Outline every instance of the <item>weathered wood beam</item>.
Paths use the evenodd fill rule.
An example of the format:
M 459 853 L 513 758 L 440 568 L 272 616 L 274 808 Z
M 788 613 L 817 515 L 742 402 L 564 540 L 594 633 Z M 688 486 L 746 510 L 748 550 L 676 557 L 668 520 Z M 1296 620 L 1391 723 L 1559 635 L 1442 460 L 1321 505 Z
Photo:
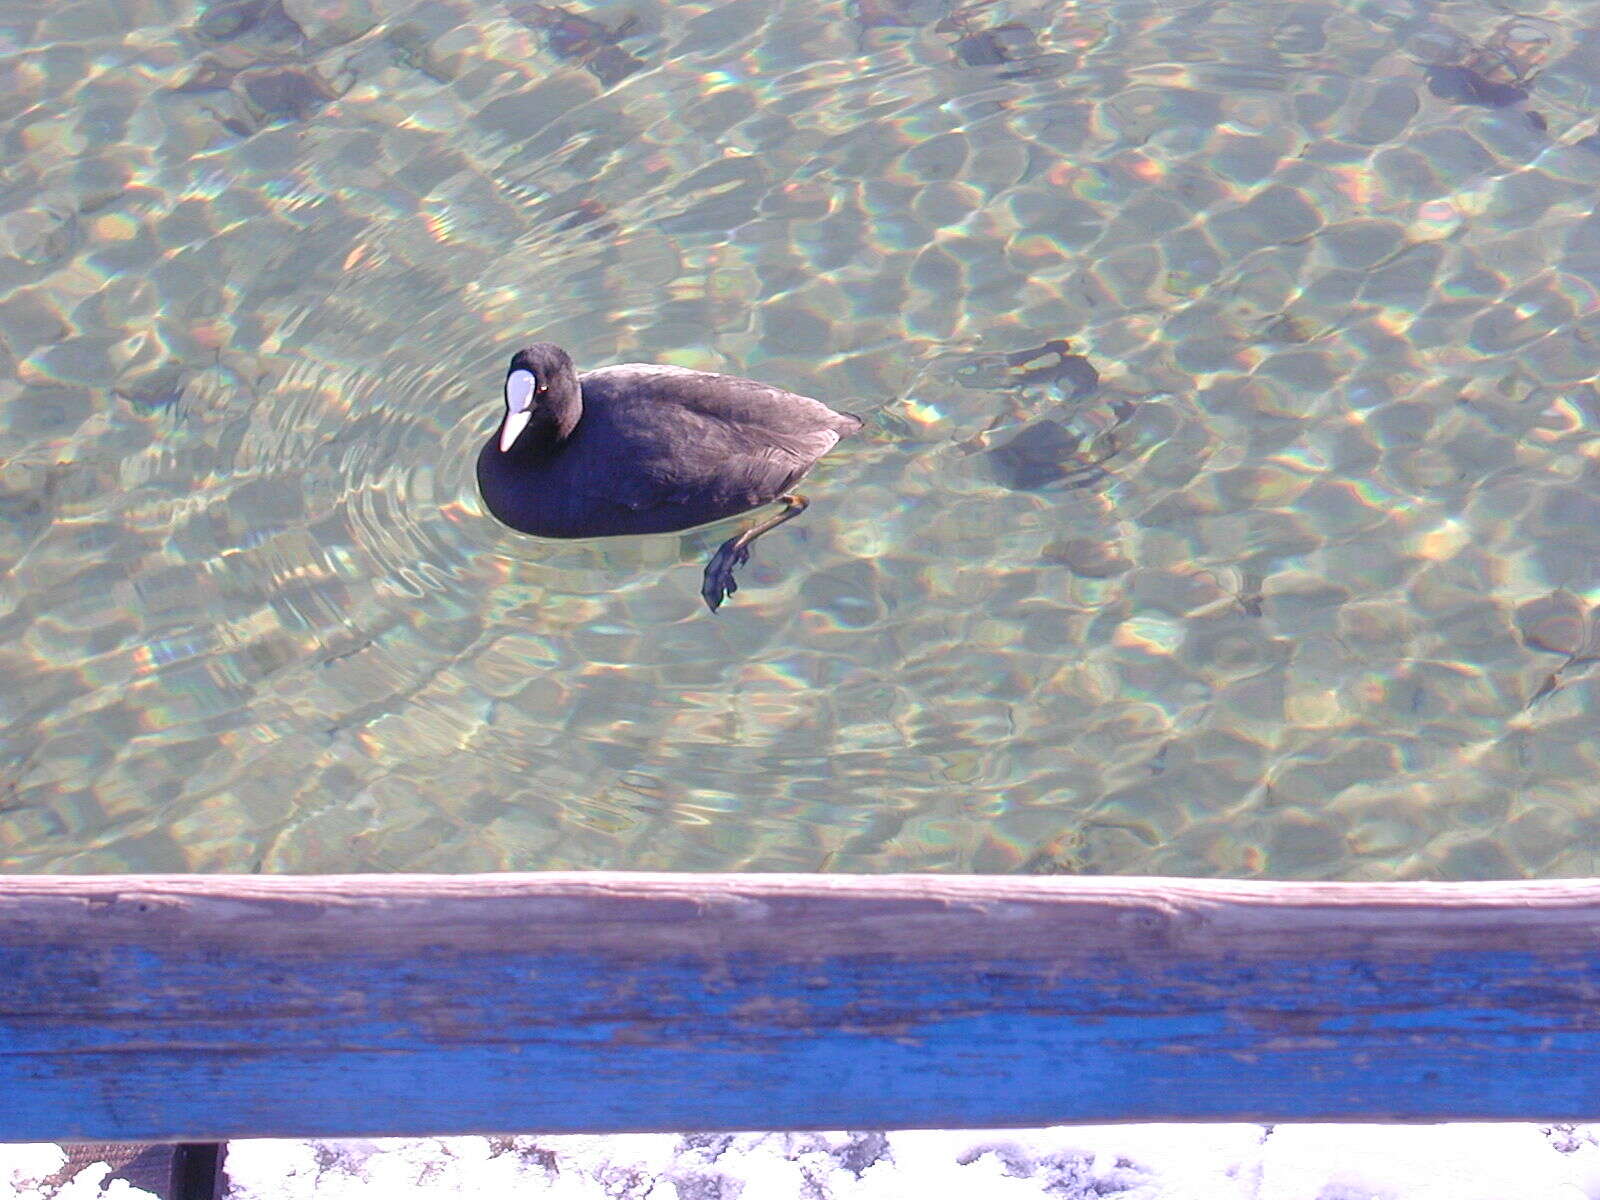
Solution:
M 360 1136 L 469 1132 L 1002 1126 L 1078 1121 L 1600 1119 L 1600 882 L 1344 885 L 1101 878 L 758 876 L 554 874 L 416 877 L 0 877 L 0 1140 L 215 1140 L 245 1136 Z

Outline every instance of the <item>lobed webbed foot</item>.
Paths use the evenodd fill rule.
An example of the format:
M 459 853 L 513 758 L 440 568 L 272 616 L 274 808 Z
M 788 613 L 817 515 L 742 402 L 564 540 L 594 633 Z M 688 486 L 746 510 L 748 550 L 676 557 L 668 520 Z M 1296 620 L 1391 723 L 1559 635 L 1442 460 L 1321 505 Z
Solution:
M 711 611 L 716 612 L 725 599 L 739 589 L 734 576 L 734 570 L 749 560 L 748 539 L 743 534 L 725 541 L 708 562 L 705 568 L 701 594 Z
M 783 506 L 777 514 L 723 543 L 706 566 L 701 593 L 711 611 L 715 612 L 727 597 L 737 591 L 734 570 L 748 561 L 750 545 L 759 537 L 802 513 L 810 505 L 805 497 L 795 494 L 779 496 L 776 501 Z

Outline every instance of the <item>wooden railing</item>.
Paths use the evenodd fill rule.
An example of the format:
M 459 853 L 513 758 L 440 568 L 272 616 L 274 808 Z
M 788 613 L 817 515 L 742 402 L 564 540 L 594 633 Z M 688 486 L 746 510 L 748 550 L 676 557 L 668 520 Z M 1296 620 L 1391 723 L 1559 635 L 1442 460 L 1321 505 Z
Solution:
M 1150 1120 L 1593 1120 L 1600 1116 L 1600 882 L 1372 885 L 1204 882 L 1173 879 L 556 874 L 416 877 L 0 877 L 0 1141 L 219 1141 L 230 1137 L 412 1135 L 470 1132 L 949 1127 Z

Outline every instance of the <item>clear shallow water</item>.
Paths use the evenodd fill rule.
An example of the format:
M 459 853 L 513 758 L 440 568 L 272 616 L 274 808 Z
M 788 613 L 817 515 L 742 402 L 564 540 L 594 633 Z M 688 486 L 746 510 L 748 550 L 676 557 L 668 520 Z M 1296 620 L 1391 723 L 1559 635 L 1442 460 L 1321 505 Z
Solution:
M 1565 3 L 1515 17 L 1490 4 L 1015 3 L 952 10 L 934 0 L 611 5 L 562 13 L 525 4 L 320 0 L 213 4 L 12 1 L 0 17 L 0 696 L 0 870 L 298 871 L 589 868 L 1139 872 L 1362 879 L 1594 874 L 1600 835 L 1592 601 L 1600 598 L 1600 219 L 1596 211 L 1600 4 Z M 869 428 L 815 473 L 807 516 L 760 543 L 735 600 L 714 618 L 699 605 L 698 570 L 718 533 L 564 546 L 512 535 L 481 513 L 470 460 L 495 420 L 505 356 L 533 335 L 565 343 L 582 366 L 647 359 L 749 374 L 869 416 Z M 1061 338 L 1100 375 L 1092 393 L 1042 358 L 1011 362 Z M 1490 85 L 1527 92 L 1497 108 Z

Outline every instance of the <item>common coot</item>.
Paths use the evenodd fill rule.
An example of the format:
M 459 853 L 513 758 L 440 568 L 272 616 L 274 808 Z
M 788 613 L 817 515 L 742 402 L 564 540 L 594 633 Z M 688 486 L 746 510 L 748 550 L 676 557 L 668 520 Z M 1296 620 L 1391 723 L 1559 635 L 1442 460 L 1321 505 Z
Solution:
M 567 352 L 552 343 L 537 343 L 514 354 L 504 384 L 505 412 L 498 430 L 483 447 L 477 461 L 478 486 L 491 515 L 518 531 L 549 538 L 589 538 L 681 531 L 778 502 L 783 509 L 724 542 L 706 565 L 701 593 L 713 613 L 737 588 L 733 570 L 748 560 L 750 544 L 761 535 L 802 513 L 809 501 L 789 491 L 817 460 L 862 425 L 859 417 L 834 411 L 818 400 L 746 379 L 667 366 L 623 364 L 577 373 Z

